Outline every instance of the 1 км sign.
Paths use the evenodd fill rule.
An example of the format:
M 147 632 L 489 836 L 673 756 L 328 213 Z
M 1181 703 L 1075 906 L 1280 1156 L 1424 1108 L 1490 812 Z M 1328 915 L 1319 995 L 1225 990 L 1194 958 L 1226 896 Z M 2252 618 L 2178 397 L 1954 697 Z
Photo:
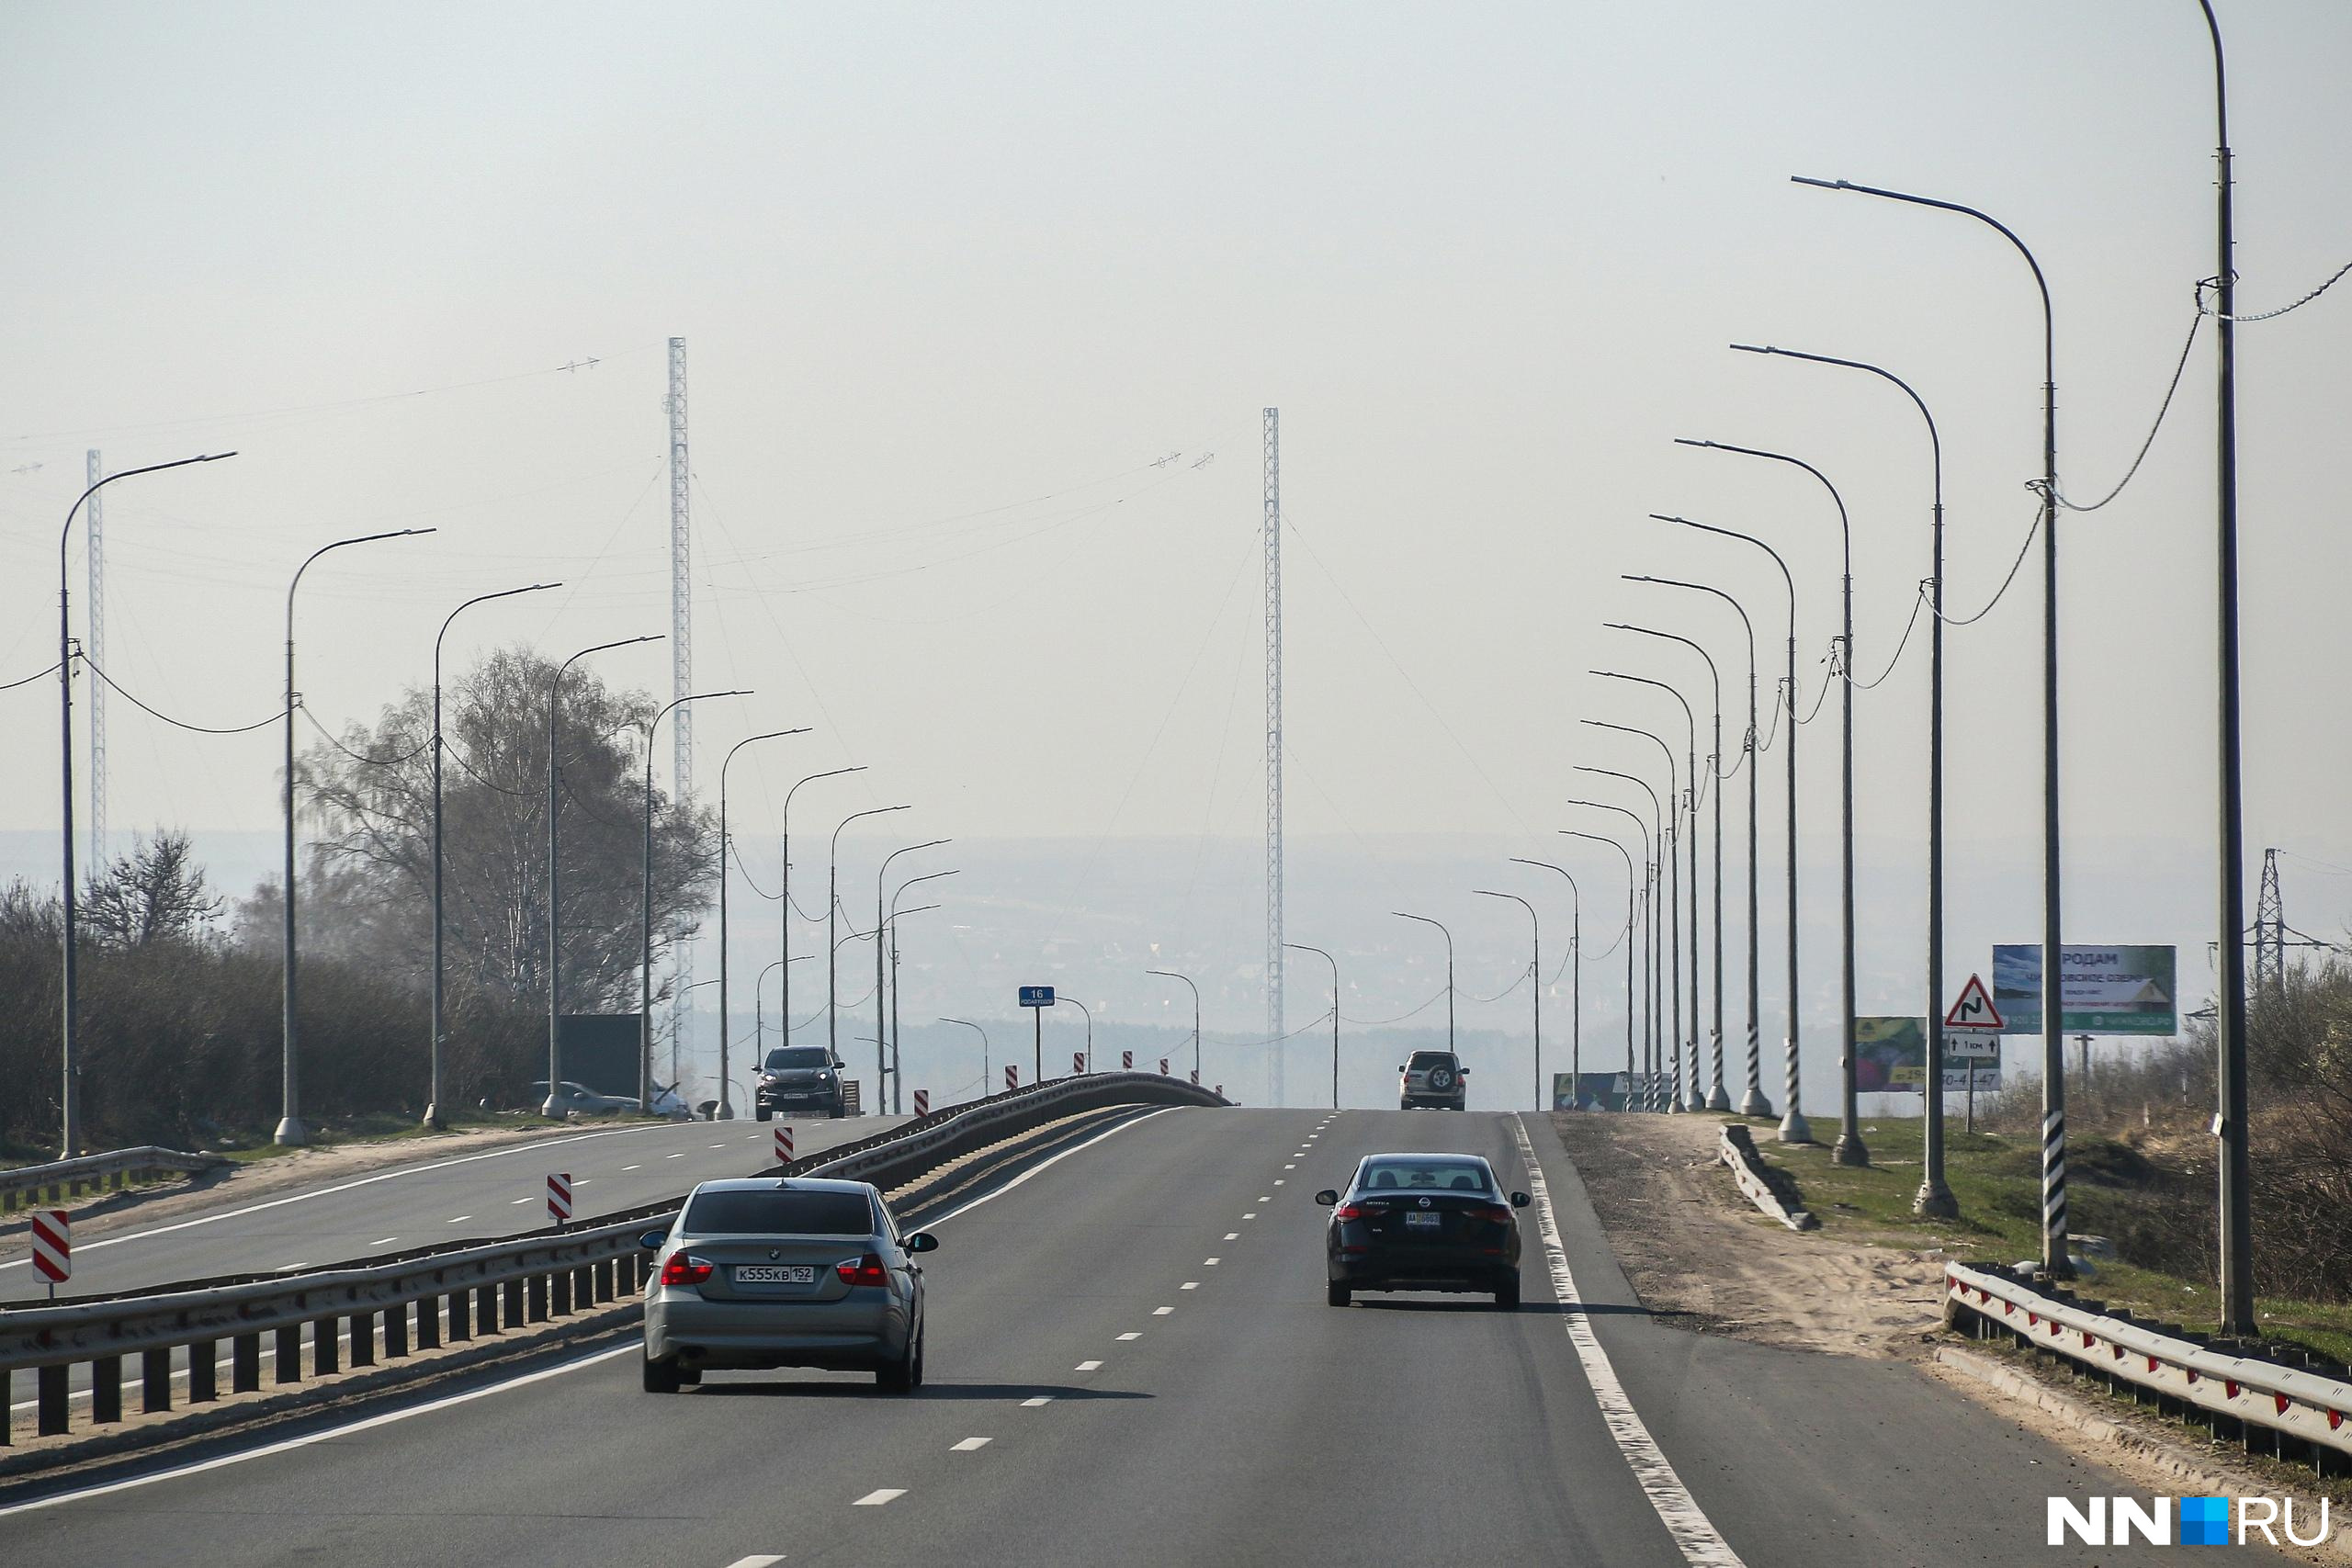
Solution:
M 2107 1035 L 2174 1035 L 2179 1032 L 2176 999 L 2176 949 L 2169 945 L 2105 946 L 2065 944 L 2062 950 L 2062 995 L 2064 1032 Z M 2041 946 L 2037 944 L 1996 945 L 1993 966 L 1993 995 L 2007 1034 L 2041 1033 Z

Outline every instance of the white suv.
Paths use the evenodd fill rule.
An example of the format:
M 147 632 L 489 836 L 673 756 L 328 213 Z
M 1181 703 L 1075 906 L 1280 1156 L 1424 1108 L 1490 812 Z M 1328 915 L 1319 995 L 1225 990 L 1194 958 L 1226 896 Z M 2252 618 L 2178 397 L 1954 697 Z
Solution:
M 1400 1109 L 1430 1107 L 1464 1111 L 1466 1070 L 1452 1052 L 1417 1050 L 1400 1068 Z

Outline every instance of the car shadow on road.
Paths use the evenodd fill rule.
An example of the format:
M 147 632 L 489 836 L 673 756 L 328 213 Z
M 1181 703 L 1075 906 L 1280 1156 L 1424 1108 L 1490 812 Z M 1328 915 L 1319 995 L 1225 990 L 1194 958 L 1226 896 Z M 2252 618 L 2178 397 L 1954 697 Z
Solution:
M 1589 1303 L 1524 1302 L 1515 1311 L 1518 1314 L 1566 1316 L 1573 1314 L 1589 1317 L 1610 1315 L 1640 1317 L 1668 1323 L 1691 1314 L 1669 1312 L 1664 1313 L 1638 1305 Z M 1489 1314 L 1498 1311 L 1489 1301 L 1475 1298 L 1464 1300 L 1434 1300 L 1409 1298 L 1371 1299 L 1359 1295 L 1353 1304 L 1367 1310 L 1434 1314 L 1454 1313 Z
M 998 1401 L 1047 1398 L 1054 1401 L 1137 1400 L 1154 1397 L 1145 1393 L 1065 1385 L 926 1382 L 910 1395 L 918 1401 Z M 872 1382 L 782 1381 L 705 1382 L 690 1391 L 704 1397 L 841 1398 L 906 1398 L 910 1395 L 881 1394 Z

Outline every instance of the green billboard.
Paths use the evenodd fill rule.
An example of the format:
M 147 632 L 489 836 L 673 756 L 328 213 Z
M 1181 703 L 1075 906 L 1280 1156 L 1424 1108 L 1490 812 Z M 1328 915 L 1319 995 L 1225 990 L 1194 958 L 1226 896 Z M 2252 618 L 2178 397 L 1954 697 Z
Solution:
M 2178 1033 L 2175 947 L 2168 945 L 2097 946 L 2068 943 L 2062 948 L 2062 992 L 2064 1032 L 2071 1033 L 2169 1036 Z M 2006 1034 L 2038 1034 L 2042 1031 L 2041 944 L 1996 945 L 1992 971 L 1993 996 Z

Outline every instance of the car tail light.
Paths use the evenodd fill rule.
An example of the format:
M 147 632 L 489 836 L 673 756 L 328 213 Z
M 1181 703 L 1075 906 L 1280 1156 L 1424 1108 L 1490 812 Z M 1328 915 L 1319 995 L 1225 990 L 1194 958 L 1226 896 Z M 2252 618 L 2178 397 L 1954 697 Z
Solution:
M 1513 1221 L 1513 1213 L 1510 1208 L 1500 1205 L 1483 1205 L 1467 1211 L 1467 1218 L 1500 1224 L 1510 1224 Z
M 1338 1206 L 1334 1212 L 1334 1218 L 1343 1221 L 1367 1221 L 1377 1216 L 1380 1212 L 1363 1205 L 1350 1203 Z
M 878 1256 L 868 1253 L 858 1258 L 845 1258 L 835 1265 L 836 1273 L 844 1283 L 854 1286 L 883 1286 L 888 1282 L 888 1271 Z
M 664 1287 L 698 1285 L 708 1280 L 713 1273 L 713 1266 L 707 1261 L 681 1252 L 672 1254 L 663 1266 L 660 1282 Z

